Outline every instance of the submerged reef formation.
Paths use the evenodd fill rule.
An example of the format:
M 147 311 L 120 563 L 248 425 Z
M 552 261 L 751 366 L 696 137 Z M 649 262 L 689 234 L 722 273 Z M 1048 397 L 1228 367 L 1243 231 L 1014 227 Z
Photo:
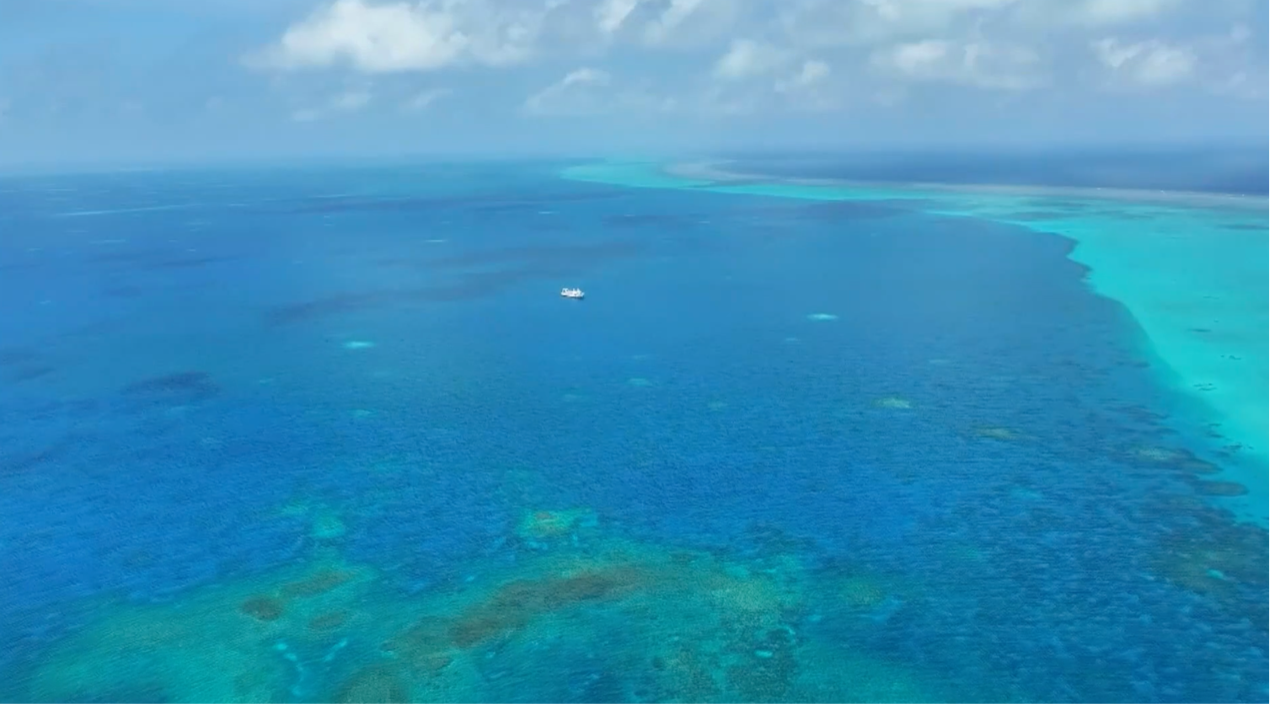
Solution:
M 805 630 L 810 576 L 795 558 L 732 560 L 704 551 L 670 549 L 611 538 L 595 538 L 587 543 L 537 547 L 512 566 L 476 568 L 468 583 L 409 598 L 393 592 L 376 571 L 329 556 L 300 567 L 197 592 L 165 606 L 116 606 L 94 623 L 56 645 L 27 678 L 28 697 L 34 701 L 306 702 L 803 702 L 831 700 L 928 702 L 942 697 L 914 673 Z M 517 529 L 528 538 L 557 537 L 593 517 L 586 510 L 530 513 Z M 860 578 L 839 582 L 841 601 L 860 609 L 878 607 L 888 592 L 877 580 Z
M 570 536 L 581 528 L 589 528 L 597 526 L 597 517 L 590 509 L 578 508 L 557 511 L 543 510 L 526 512 L 516 530 L 516 535 L 525 543 L 534 547 L 540 547 L 552 540 Z
M 912 408 L 912 403 L 907 399 L 895 396 L 890 396 L 877 399 L 872 404 L 878 408 L 907 410 Z
M 369 569 L 324 559 L 302 568 L 227 587 L 210 589 L 161 606 L 118 606 L 79 633 L 56 645 L 30 678 L 30 700 L 68 702 L 120 701 L 125 702 L 283 702 L 306 695 L 312 682 L 318 681 L 348 642 L 332 635 L 346 624 L 359 619 L 358 606 L 378 574 Z
M 123 395 L 137 402 L 171 405 L 189 405 L 201 402 L 214 397 L 220 393 L 220 387 L 207 373 L 199 371 L 187 371 L 141 380 L 127 385 L 120 390 Z

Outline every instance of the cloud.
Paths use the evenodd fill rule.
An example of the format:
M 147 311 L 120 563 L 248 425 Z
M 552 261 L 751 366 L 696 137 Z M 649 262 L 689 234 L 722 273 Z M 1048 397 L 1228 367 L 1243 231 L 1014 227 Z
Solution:
M 944 34 L 957 31 L 992 12 L 1012 5 L 1016 0 L 785 0 L 778 22 L 791 41 L 802 47 L 819 47 L 865 45 Z
M 658 44 L 666 41 L 706 0 L 669 0 L 667 7 L 655 18 L 646 25 L 644 33 L 645 40 L 651 44 Z
M 362 90 L 351 90 L 334 95 L 322 106 L 298 109 L 291 114 L 292 120 L 296 122 L 313 122 L 327 117 L 334 114 L 359 112 L 371 102 L 372 97 L 369 92 Z
M 1063 23 L 1091 27 L 1111 26 L 1152 19 L 1175 9 L 1182 4 L 1181 0 L 1046 0 L 1042 2 L 1019 2 L 1017 8 L 1022 18 L 1056 24 Z
M 869 61 L 874 68 L 885 74 L 910 81 L 950 83 L 985 89 L 1017 91 L 1038 88 L 1046 82 L 1040 70 L 1040 57 L 1033 51 L 1022 46 L 993 44 L 985 41 L 976 41 L 961 43 L 946 40 L 930 39 L 915 42 L 899 44 L 873 52 Z
M 847 97 L 850 85 L 865 102 L 877 94 L 890 104 L 933 83 L 1012 93 L 1054 84 L 1051 76 L 1074 70 L 1076 59 L 1106 87 L 1151 87 L 1190 83 L 1229 96 L 1259 95 L 1268 50 L 1244 36 L 1220 49 L 1181 35 L 1183 11 L 1191 6 L 1216 26 L 1238 16 L 1232 5 L 1246 0 L 1215 0 L 1203 14 L 1201 0 L 773 0 L 763 3 L 750 0 L 329 0 L 281 32 L 278 40 L 247 58 L 252 66 L 284 71 L 335 68 L 370 74 L 437 71 L 455 67 L 505 67 L 550 57 L 576 65 L 604 66 L 607 55 L 647 61 L 652 87 L 612 86 L 610 75 L 598 68 L 576 70 L 526 99 L 521 110 L 530 115 L 598 114 L 620 110 L 696 113 L 702 105 L 713 114 L 831 105 L 829 95 Z M 679 71 L 677 50 L 694 49 L 694 59 L 713 51 L 707 72 Z M 442 95 L 429 93 L 394 100 L 406 111 L 426 109 Z M 1171 34 L 1162 39 L 1123 36 L 1152 26 Z M 333 110 L 325 105 L 313 110 L 318 117 Z M 1181 11 L 1177 20 L 1158 22 Z
M 317 69 L 344 66 L 366 73 L 429 71 L 464 62 L 501 66 L 518 63 L 529 58 L 546 10 L 541 6 L 496 4 L 480 0 L 437 0 L 399 1 L 379 4 L 358 0 L 334 0 L 287 29 L 277 42 L 244 58 L 250 66 L 282 70 Z
M 977 35 L 982 29 L 994 29 L 1006 37 L 1027 30 L 1082 29 L 1120 25 L 1156 19 L 1187 4 L 1184 0 L 782 0 L 775 23 L 793 44 L 806 48 L 845 46 L 878 46 L 882 44 Z
M 637 7 L 641 0 L 601 0 L 595 8 L 594 13 L 598 30 L 605 35 L 610 35 L 616 32 L 625 22 Z
M 606 71 L 585 67 L 574 70 L 553 84 L 527 98 L 523 105 L 523 111 L 529 115 L 542 116 L 584 115 L 602 112 L 603 106 L 601 98 L 597 89 L 609 86 L 612 77 Z
M 728 80 L 736 80 L 750 78 L 770 73 L 788 61 L 788 54 L 772 45 L 747 39 L 736 39 L 732 43 L 727 53 L 718 60 L 713 69 L 713 75 L 718 78 Z
M 440 99 L 452 93 L 449 89 L 429 89 L 416 94 L 410 98 L 404 103 L 403 108 L 408 111 L 416 112 L 423 111 L 427 109 Z
M 819 59 L 807 58 L 799 61 L 794 49 L 779 47 L 769 43 L 748 39 L 733 40 L 727 52 L 714 63 L 710 75 L 710 84 L 697 103 L 703 113 L 711 115 L 741 115 L 770 110 L 794 109 L 801 110 L 825 110 L 835 106 L 825 87 L 831 72 L 830 64 Z
M 581 53 L 606 47 L 616 40 L 634 41 L 651 48 L 692 45 L 699 46 L 731 27 L 738 14 L 737 0 L 331 0 L 286 29 L 278 40 L 243 57 L 244 63 L 253 68 L 286 71 L 343 67 L 366 73 L 424 72 L 460 65 L 508 66 L 526 62 L 547 50 Z
M 748 90 L 737 90 L 719 84 L 709 87 L 704 93 L 697 95 L 690 109 L 699 116 L 718 117 L 738 117 L 757 113 L 764 104 L 763 94 L 754 87 Z
M 331 105 L 334 110 L 343 111 L 354 111 L 359 110 L 366 106 L 371 100 L 371 96 L 368 92 L 362 91 L 350 91 L 338 95 L 333 100 Z
M 1151 90 L 1182 86 L 1193 86 L 1221 96 L 1253 100 L 1268 99 L 1267 49 L 1253 44 L 1251 31 L 1246 25 L 1236 24 L 1224 33 L 1196 36 L 1188 40 L 1173 42 L 1156 38 L 1135 41 L 1109 37 L 1093 41 L 1089 45 L 1093 60 L 1104 71 L 1099 86 L 1109 90 Z
M 775 85 L 775 90 L 781 93 L 791 93 L 808 90 L 825 82 L 830 74 L 830 67 L 826 62 L 815 60 L 807 60 L 802 65 L 797 74 L 791 77 L 778 80 Z
M 1219 82 L 1215 88 L 1219 94 L 1248 101 L 1263 101 L 1268 104 L 1270 100 L 1270 67 L 1266 66 L 1249 71 L 1238 71 Z
M 615 115 L 627 118 L 673 113 L 685 107 L 678 99 L 647 84 L 620 85 L 609 72 L 584 66 L 571 72 L 558 81 L 528 98 L 522 105 L 522 114 L 531 116 L 547 117 Z
M 1268 60 L 1268 46 L 1252 42 L 1252 31 L 1244 24 L 1235 24 L 1225 35 L 1205 36 L 1194 43 L 1193 50 L 1199 55 L 1199 69 L 1196 73 L 1207 89 L 1221 96 L 1250 100 L 1268 101 L 1269 89 Z
M 837 103 L 825 89 L 831 73 L 831 68 L 828 63 L 820 60 L 808 59 L 803 62 L 795 74 L 778 79 L 774 85 L 774 91 L 787 98 L 791 107 L 800 110 L 822 111 L 837 108 Z
M 1245 101 L 1263 101 L 1268 104 L 1270 100 L 1270 66 L 1265 66 L 1247 71 L 1237 71 L 1220 81 L 1214 88 L 1215 92 L 1230 97 L 1241 99 Z
M 616 94 L 613 104 L 615 109 L 630 114 L 665 114 L 675 112 L 682 108 L 682 102 L 672 96 L 662 94 L 648 87 L 623 89 Z
M 1097 59 L 1107 70 L 1115 85 L 1150 88 L 1160 88 L 1182 83 L 1193 76 L 1197 62 L 1197 55 L 1188 47 L 1173 46 L 1157 40 L 1128 43 L 1114 38 L 1107 38 L 1092 42 L 1091 47 Z

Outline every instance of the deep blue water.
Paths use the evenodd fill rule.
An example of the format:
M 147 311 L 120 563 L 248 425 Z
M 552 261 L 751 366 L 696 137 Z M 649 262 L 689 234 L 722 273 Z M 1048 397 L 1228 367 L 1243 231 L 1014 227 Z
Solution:
M 864 151 L 852 154 L 831 152 L 800 154 L 743 153 L 725 156 L 734 160 L 729 168 L 741 172 L 801 178 L 816 178 L 876 182 L 914 182 L 1159 190 L 1269 196 L 1269 146 L 1261 145 L 1245 147 L 1209 147 L 972 151 Z
M 477 667 L 464 685 L 483 700 L 862 700 L 861 694 L 805 679 L 852 655 L 904 673 L 936 700 L 1265 702 L 1268 688 L 1268 531 L 1235 522 L 1206 502 L 1192 482 L 1213 463 L 1192 457 L 1172 400 L 1149 375 L 1135 324 L 1119 304 L 1091 294 L 1065 240 L 979 220 L 930 217 L 894 204 L 812 204 L 757 197 L 626 189 L 558 180 L 551 164 L 102 174 L 0 181 L 0 569 L 6 700 L 204 696 L 153 666 L 54 691 L 41 676 L 103 650 L 121 606 L 153 608 L 178 626 L 211 586 L 250 588 L 272 571 L 331 556 L 384 574 L 344 638 L 358 648 L 272 698 L 328 701 L 378 657 L 371 649 L 475 580 L 522 577 L 540 559 L 602 558 L 614 546 L 633 543 L 653 554 L 700 553 L 783 586 L 784 602 L 719 622 L 785 633 L 784 668 L 762 688 L 732 682 L 710 636 L 691 650 L 704 678 L 690 687 L 664 680 L 654 641 L 679 620 L 659 617 L 659 596 L 587 597 L 578 635 L 544 634 L 545 655 L 524 648 L 542 625 L 511 623 L 492 644 L 447 649 Z M 517 531 L 527 512 L 591 508 L 597 526 L 533 538 Z M 635 605 L 654 611 L 653 628 L 608 648 L 589 633 Z M 414 701 L 459 695 L 422 693 L 413 669 L 390 664 Z M 341 518 L 344 534 L 313 534 L 313 508 Z M 173 649 L 216 664 L 217 639 Z M 585 302 L 562 301 L 557 288 L 584 287 Z M 261 672 L 282 661 L 262 643 Z M 1167 460 L 1134 453 L 1147 449 L 1177 451 Z

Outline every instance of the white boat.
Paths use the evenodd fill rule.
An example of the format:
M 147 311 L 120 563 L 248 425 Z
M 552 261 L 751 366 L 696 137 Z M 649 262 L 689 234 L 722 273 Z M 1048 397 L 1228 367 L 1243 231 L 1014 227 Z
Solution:
M 562 288 L 561 293 L 560 293 L 562 297 L 570 299 L 582 300 L 585 295 L 583 290 L 579 288 Z

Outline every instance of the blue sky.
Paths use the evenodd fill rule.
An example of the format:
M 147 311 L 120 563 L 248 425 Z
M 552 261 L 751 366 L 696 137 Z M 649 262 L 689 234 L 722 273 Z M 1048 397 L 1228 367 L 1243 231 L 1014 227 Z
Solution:
M 738 148 L 962 146 L 1268 139 L 1269 7 L 1261 0 L 0 0 L 0 163 L 115 162 L 428 153 L 676 153 Z

